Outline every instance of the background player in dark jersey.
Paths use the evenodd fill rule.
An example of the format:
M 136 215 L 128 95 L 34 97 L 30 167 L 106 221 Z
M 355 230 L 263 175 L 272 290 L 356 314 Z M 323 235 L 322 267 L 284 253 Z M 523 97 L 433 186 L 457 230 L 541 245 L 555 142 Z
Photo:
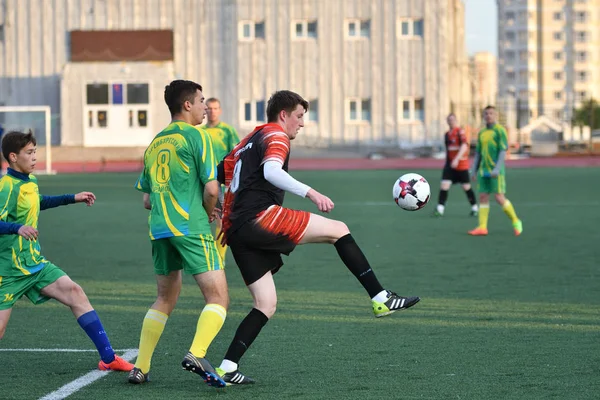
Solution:
M 253 383 L 253 380 L 239 373 L 238 362 L 276 310 L 277 298 L 273 275 L 283 264 L 281 254 L 289 255 L 298 244 L 317 243 L 329 243 L 334 245 L 342 261 L 361 283 L 371 299 L 375 317 L 381 317 L 412 306 L 419 301 L 419 297 L 402 297 L 383 288 L 376 277 L 367 260 L 344 223 L 304 211 L 293 210 L 282 207 L 285 191 L 310 199 L 316 205 L 319 211 L 329 213 L 334 207 L 334 203 L 326 196 L 293 178 L 287 173 L 291 142 L 304 125 L 303 117 L 308 109 L 308 102 L 296 93 L 289 91 L 278 91 L 268 100 L 267 111 L 268 123 L 258 127 L 241 141 L 218 167 L 219 180 L 229 186 L 224 205 L 223 228 L 225 238 L 254 300 L 253 308 L 239 326 L 222 363 L 217 371 L 227 384 Z
M 448 197 L 448 192 L 452 184 L 460 183 L 467 196 L 468 200 L 471 205 L 471 216 L 477 216 L 478 210 L 475 195 L 471 187 L 469 176 L 469 144 L 463 128 L 461 128 L 455 115 L 452 112 L 447 118 L 449 129 L 445 134 L 444 139 L 446 151 L 446 162 L 443 170 L 437 207 L 433 214 L 436 216 L 443 216 L 446 202 Z

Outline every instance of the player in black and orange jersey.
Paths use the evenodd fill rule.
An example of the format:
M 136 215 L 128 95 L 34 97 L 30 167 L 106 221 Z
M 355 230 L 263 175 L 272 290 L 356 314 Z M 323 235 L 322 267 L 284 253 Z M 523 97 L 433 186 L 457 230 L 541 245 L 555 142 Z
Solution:
M 439 217 L 444 216 L 445 206 L 448 196 L 448 192 L 452 184 L 459 183 L 462 187 L 466 194 L 471 207 L 470 216 L 477 216 L 478 212 L 478 208 L 475 196 L 470 183 L 469 174 L 469 144 L 463 128 L 461 128 L 455 115 L 452 112 L 447 118 L 447 122 L 449 126 L 449 131 L 445 133 L 446 161 L 442 174 L 440 189 L 437 206 L 434 215 Z
M 218 166 L 218 180 L 229 187 L 223 207 L 223 225 L 224 239 L 228 244 L 254 301 L 253 308 L 239 326 L 223 360 L 217 371 L 227 384 L 246 384 L 254 381 L 238 371 L 238 362 L 276 310 L 277 296 L 273 275 L 283 264 L 281 254 L 289 255 L 297 245 L 311 243 L 329 243 L 334 245 L 342 261 L 364 287 L 372 301 L 373 311 L 376 317 L 381 317 L 412 306 L 419 301 L 419 297 L 402 297 L 382 287 L 361 250 L 344 223 L 304 211 L 291 210 L 282 206 L 286 191 L 311 200 L 321 212 L 330 212 L 335 204 L 327 197 L 293 178 L 287 173 L 290 151 L 290 143 L 304 125 L 303 119 L 309 105 L 299 94 L 284 90 L 273 94 L 267 105 L 267 124 L 257 127 L 236 146 Z

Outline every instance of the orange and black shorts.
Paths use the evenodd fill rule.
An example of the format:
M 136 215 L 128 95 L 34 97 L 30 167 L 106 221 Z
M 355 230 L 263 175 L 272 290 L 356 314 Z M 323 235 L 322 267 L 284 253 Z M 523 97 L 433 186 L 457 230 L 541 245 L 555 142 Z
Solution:
M 310 219 L 310 213 L 306 211 L 293 210 L 274 205 L 258 214 L 256 218 L 245 223 L 228 237 L 228 244 L 247 286 L 254 283 L 268 272 L 276 273 L 283 264 L 281 254 L 289 255 L 304 236 Z

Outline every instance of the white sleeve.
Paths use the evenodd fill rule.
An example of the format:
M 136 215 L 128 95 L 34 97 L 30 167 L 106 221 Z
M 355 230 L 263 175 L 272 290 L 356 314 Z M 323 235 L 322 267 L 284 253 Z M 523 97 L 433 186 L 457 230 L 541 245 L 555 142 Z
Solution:
M 266 180 L 278 188 L 305 198 L 307 193 L 311 188 L 295 179 L 282 169 L 282 163 L 272 160 L 264 163 L 264 176 Z

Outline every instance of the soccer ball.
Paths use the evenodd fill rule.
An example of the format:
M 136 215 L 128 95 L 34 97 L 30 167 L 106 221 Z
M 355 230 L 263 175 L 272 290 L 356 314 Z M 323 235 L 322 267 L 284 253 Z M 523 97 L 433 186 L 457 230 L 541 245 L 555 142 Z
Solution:
M 393 196 L 394 200 L 398 206 L 405 210 L 414 211 L 421 209 L 427 204 L 430 198 L 430 187 L 427 181 L 421 175 L 414 173 L 408 173 L 401 176 L 395 183 L 393 189 Z

